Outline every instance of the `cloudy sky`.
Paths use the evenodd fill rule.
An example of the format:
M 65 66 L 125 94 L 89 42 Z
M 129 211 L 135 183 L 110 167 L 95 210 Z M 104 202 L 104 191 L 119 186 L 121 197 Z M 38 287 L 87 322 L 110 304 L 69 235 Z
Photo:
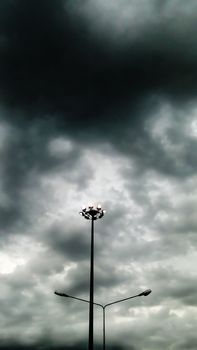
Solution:
M 107 211 L 106 215 L 95 223 L 95 301 L 104 304 L 136 294 L 148 288 L 152 288 L 152 294 L 111 306 L 107 311 L 106 340 L 109 350 L 196 350 L 197 304 L 196 290 L 197 280 L 196 262 L 197 228 L 197 99 L 197 37 L 196 33 L 197 11 L 197 0 L 82 0 L 0 0 L 0 255 L 1 303 L 0 322 L 0 349 L 84 350 L 87 346 L 88 330 L 88 304 L 54 295 L 55 289 L 88 300 L 89 287 L 90 223 L 78 214 L 83 204 L 100 203 Z M 102 310 L 97 307 L 95 311 L 95 341 L 97 350 L 102 346 Z

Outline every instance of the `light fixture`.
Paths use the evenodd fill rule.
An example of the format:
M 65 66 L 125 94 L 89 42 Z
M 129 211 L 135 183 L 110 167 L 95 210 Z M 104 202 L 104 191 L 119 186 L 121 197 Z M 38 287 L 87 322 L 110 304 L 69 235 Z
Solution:
M 137 296 L 147 296 L 152 292 L 151 289 L 148 289 L 144 291 Z
M 103 210 L 100 204 L 97 205 L 97 207 L 93 207 L 95 206 L 91 203 L 90 203 L 87 209 L 84 205 L 82 208 L 82 211 L 78 213 L 83 216 L 84 216 L 85 219 L 91 220 L 95 220 L 99 219 L 103 217 L 106 211 L 107 210 Z

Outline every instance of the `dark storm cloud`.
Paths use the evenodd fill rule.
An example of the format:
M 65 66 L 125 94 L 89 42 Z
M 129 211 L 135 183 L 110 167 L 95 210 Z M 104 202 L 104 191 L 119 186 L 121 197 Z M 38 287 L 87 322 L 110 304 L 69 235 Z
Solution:
M 137 40 L 131 41 L 118 50 L 116 45 L 110 45 L 110 49 L 106 48 L 105 41 L 101 37 L 99 41 L 85 19 L 80 17 L 77 11 L 68 11 L 70 2 L 61 0 L 56 3 L 50 0 L 32 1 L 17 0 L 17 1 L 2 1 L 2 5 L 0 27 L 2 40 L 0 57 L 1 77 L 1 101 L 7 105 L 28 111 L 30 120 L 38 110 L 59 113 L 59 125 L 73 133 L 79 130 L 101 130 L 105 127 L 105 132 L 109 132 L 112 122 L 114 131 L 125 123 L 132 114 L 131 121 L 136 122 L 136 112 L 140 112 L 143 118 L 146 106 L 146 98 L 154 94 L 171 96 L 175 100 L 180 97 L 187 99 L 195 96 L 196 90 L 195 78 L 197 73 L 196 66 L 196 41 L 192 34 L 195 27 L 195 15 L 186 16 L 185 31 L 181 30 L 178 15 L 170 19 L 160 14 L 158 22 L 149 22 L 145 30 L 139 33 Z M 193 49 L 188 48 L 188 35 Z
M 96 260 L 97 265 L 95 269 L 95 284 L 96 296 L 97 300 L 101 299 L 102 293 L 105 288 L 112 288 L 121 287 L 127 280 L 128 274 L 118 271 L 114 266 L 112 261 L 110 265 L 106 263 L 103 267 L 100 261 Z M 67 275 L 65 279 L 64 286 L 59 286 L 65 290 L 70 294 L 75 296 L 78 295 L 82 295 L 88 297 L 89 291 L 89 264 L 86 260 L 86 263 L 79 263 L 76 269 L 70 271 Z M 133 280 L 134 282 L 134 277 Z
M 78 188 L 82 187 L 86 187 L 88 180 L 83 174 L 87 171 L 81 163 L 81 148 L 76 144 L 71 146 L 70 149 L 61 149 L 61 143 L 60 146 L 61 153 L 57 150 L 53 151 L 53 142 L 57 135 L 53 123 L 44 119 L 33 124 L 18 126 L 8 126 L 10 127 L 0 153 L 1 167 L 1 188 L 4 194 L 6 194 L 7 201 L 2 201 L 0 207 L 0 225 L 6 230 L 14 226 L 21 230 L 24 222 L 28 223 L 28 207 L 31 206 L 31 200 L 24 191 L 40 185 L 37 182 L 37 176 L 43 174 L 50 172 L 59 171 L 65 167 L 66 171 L 63 176 L 71 183 L 79 182 Z M 80 171 L 74 171 L 76 163 L 80 166 Z M 91 165 L 88 170 L 91 175 Z M 29 205 L 25 204 L 29 199 Z
M 49 158 L 46 149 L 46 137 L 37 134 L 36 130 L 21 130 L 17 128 L 13 128 L 10 137 L 8 137 L 5 143 L 3 151 L 1 152 L 2 170 L 2 180 L 3 184 L 2 187 L 9 199 L 10 204 L 7 208 L 1 208 L 0 215 L 4 218 L 1 222 L 4 228 L 8 225 L 11 226 L 23 215 L 22 213 L 24 208 L 20 208 L 21 203 L 23 200 L 21 192 L 21 189 L 27 187 L 28 175 L 33 171 L 44 171 L 52 166 L 53 160 Z
M 175 269 L 177 268 L 170 266 L 163 268 L 164 267 L 154 268 L 150 274 L 147 270 L 147 273 L 151 281 L 152 278 L 155 279 L 155 283 L 153 280 L 151 282 L 153 288 L 155 292 L 155 296 L 152 300 L 153 303 L 157 303 L 157 298 L 159 298 L 161 304 L 161 299 L 169 299 L 171 298 L 177 301 L 181 304 L 185 306 L 186 305 L 196 306 L 195 287 L 196 281 L 196 277 L 194 273 L 189 273 L 186 275 L 182 272 Z
M 90 247 L 89 246 L 89 237 L 82 232 L 81 231 L 77 232 L 72 229 L 73 228 L 67 229 L 65 231 L 65 227 L 63 225 L 58 227 L 58 226 L 54 227 L 49 231 L 51 232 L 47 232 L 46 241 L 49 246 L 54 250 L 67 256 L 68 259 L 72 259 L 73 261 L 77 261 L 85 259 L 88 256 Z
M 158 142 L 153 139 L 144 123 L 154 115 L 156 119 L 161 106 L 166 102 L 182 108 L 186 102 L 193 101 L 196 95 L 197 55 L 197 45 L 194 33 L 196 20 L 195 11 L 190 11 L 182 4 L 179 9 L 170 8 L 170 2 L 163 6 L 157 0 L 150 3 L 152 14 L 147 18 L 141 5 L 138 15 L 144 20 L 143 25 L 138 25 L 137 18 L 131 17 L 132 28 L 127 27 L 121 36 L 113 37 L 112 16 L 109 20 L 109 28 L 104 32 L 99 24 L 102 19 L 102 13 L 97 12 L 97 30 L 87 16 L 95 2 L 84 1 L 83 5 L 78 1 L 73 5 L 71 1 L 61 0 L 55 2 L 51 0 L 33 0 L 1 1 L 0 24 L 0 63 L 1 79 L 0 84 L 1 104 L 10 110 L 6 117 L 11 122 L 22 128 L 22 132 L 26 133 L 25 127 L 29 128 L 29 123 L 40 124 L 40 121 L 46 125 L 48 138 L 63 132 L 71 137 L 87 143 L 104 141 L 111 142 L 117 149 L 126 154 L 134 155 L 140 168 L 151 167 L 163 173 L 181 177 L 189 176 L 196 166 L 196 154 L 189 152 L 196 147 L 196 141 L 191 142 L 179 156 L 179 161 L 175 162 L 176 153 L 171 154 Z M 54 159 L 47 157 L 45 151 L 47 139 L 45 135 L 37 148 L 32 150 L 31 142 L 27 138 L 14 145 L 20 155 L 21 145 L 31 161 L 24 159 L 25 169 L 21 168 L 20 160 L 16 157 L 11 168 L 9 160 L 6 166 L 16 174 L 16 180 L 20 182 L 22 169 L 24 175 L 34 161 L 34 156 L 41 160 L 36 166 L 43 168 L 44 164 L 48 169 L 54 165 Z M 133 2 L 131 8 L 126 0 L 120 6 L 131 11 L 137 5 Z M 11 222 L 19 214 L 12 208 L 9 213 Z M 175 136 L 169 133 L 169 141 Z M 124 17 L 121 22 L 124 29 Z M 42 152 L 36 155 L 37 149 Z M 19 113 L 13 113 L 17 108 Z M 196 6 L 191 4 L 191 8 Z
M 47 254 L 42 256 L 41 261 L 38 257 L 38 262 L 33 262 L 34 269 L 35 271 L 35 266 L 44 264 L 44 273 L 48 268 L 48 272 L 51 271 L 52 265 L 57 266 L 60 272 L 64 273 L 63 261 L 66 267 L 70 262 L 77 263 L 75 267 L 70 269 L 65 275 L 64 280 L 59 282 L 58 290 L 62 288 L 67 290 L 71 295 L 88 294 L 89 278 L 89 262 L 87 258 L 90 252 L 90 246 L 89 237 L 86 232 L 87 227 L 82 228 L 78 231 L 68 227 L 65 228 L 65 224 L 62 223 L 61 225 L 52 227 L 46 234 L 44 242 L 48 248 L 51 256 L 61 255 L 62 259 L 62 266 L 59 260 L 52 262 L 45 267 L 44 259 L 48 260 Z M 99 295 L 107 285 L 110 288 L 123 285 L 127 281 L 128 275 L 125 271 L 119 271 L 119 265 L 117 264 L 118 252 L 118 248 L 116 256 L 114 260 L 113 255 L 116 250 L 111 242 L 111 238 L 113 231 L 113 223 L 110 230 L 101 234 L 100 234 L 98 229 L 95 239 L 95 286 Z M 125 259 L 128 260 L 128 256 L 134 252 L 130 247 L 130 252 L 126 255 Z M 134 273 L 129 275 L 134 281 L 136 278 Z M 109 237 L 104 239 L 103 234 Z M 119 245 L 119 250 L 121 250 L 121 245 Z M 138 251 L 134 257 L 138 255 Z M 122 258 L 120 262 L 124 262 Z

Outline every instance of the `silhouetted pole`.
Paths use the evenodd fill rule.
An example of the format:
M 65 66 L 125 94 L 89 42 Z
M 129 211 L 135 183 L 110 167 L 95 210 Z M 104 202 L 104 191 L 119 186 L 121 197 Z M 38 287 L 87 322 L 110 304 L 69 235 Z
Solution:
M 103 350 L 105 350 L 105 337 L 106 339 L 105 332 L 105 307 L 104 306 L 102 307 L 103 313 Z
M 89 204 L 88 208 L 84 207 L 83 207 L 81 212 L 80 213 L 83 217 L 89 220 L 91 220 L 91 234 L 90 255 L 90 284 L 89 305 L 89 333 L 88 350 L 93 350 L 94 348 L 94 336 L 93 338 L 94 332 L 94 317 L 93 313 L 94 301 L 94 221 L 103 217 L 105 213 L 105 210 L 102 210 L 101 205 L 98 204 L 96 208 L 91 204 Z
M 91 245 L 90 270 L 90 295 L 89 300 L 90 298 L 89 311 L 89 344 L 88 348 L 89 350 L 93 350 L 93 337 L 94 323 L 93 310 L 94 304 L 93 306 L 94 300 L 94 219 L 92 215 L 91 222 Z

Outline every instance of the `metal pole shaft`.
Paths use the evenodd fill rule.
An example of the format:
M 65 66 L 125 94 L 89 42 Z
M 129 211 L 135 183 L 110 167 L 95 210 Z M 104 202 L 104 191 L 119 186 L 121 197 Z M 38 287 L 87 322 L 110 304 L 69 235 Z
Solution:
M 105 307 L 103 307 L 103 350 L 105 350 Z
M 91 248 L 90 267 L 90 295 L 89 314 L 89 345 L 88 349 L 91 350 L 93 350 L 94 345 L 93 340 L 93 324 L 94 318 L 93 320 L 94 294 L 94 220 L 92 216 L 91 223 Z

